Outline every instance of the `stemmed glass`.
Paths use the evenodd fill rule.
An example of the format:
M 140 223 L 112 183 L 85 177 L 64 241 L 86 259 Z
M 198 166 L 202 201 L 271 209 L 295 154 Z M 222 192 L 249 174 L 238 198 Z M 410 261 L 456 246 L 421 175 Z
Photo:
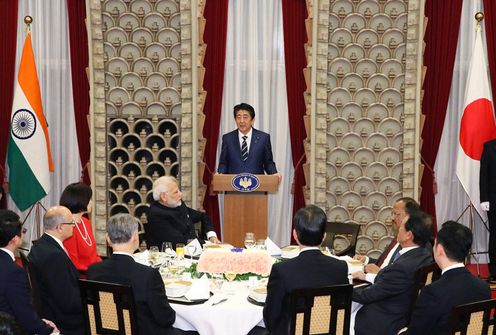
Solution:
M 225 278 L 226 278 L 229 284 L 229 290 L 228 294 L 232 294 L 234 293 L 232 290 L 232 281 L 236 278 L 236 274 L 233 270 L 231 265 L 231 261 L 229 261 L 228 267 L 224 273 Z
M 224 282 L 224 277 L 222 273 L 212 273 L 211 276 L 212 281 L 216 290 L 216 293 L 221 293 L 223 284 Z
M 251 232 L 247 232 L 245 235 L 244 244 L 246 249 L 250 249 L 254 247 L 256 243 L 255 236 L 255 234 Z
M 160 254 L 159 256 L 159 251 L 157 246 L 151 246 L 149 250 L 148 260 L 151 266 L 154 266 L 157 262 L 159 260 Z
M 196 251 L 196 246 L 193 242 L 196 240 L 194 239 L 188 239 L 187 242 L 187 246 L 186 246 L 188 253 L 190 255 L 191 263 L 193 260 L 193 255 Z

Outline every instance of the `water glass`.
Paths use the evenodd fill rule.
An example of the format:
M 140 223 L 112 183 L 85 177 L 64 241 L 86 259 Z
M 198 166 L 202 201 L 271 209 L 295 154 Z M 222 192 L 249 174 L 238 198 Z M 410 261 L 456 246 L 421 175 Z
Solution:
M 187 247 L 188 254 L 190 255 L 190 259 L 193 260 L 193 256 L 196 251 L 198 251 L 195 249 L 197 249 L 195 244 L 193 244 L 195 240 L 196 239 L 188 239 L 186 249 Z
M 222 287 L 224 283 L 224 278 L 223 274 L 219 273 L 212 273 L 211 275 L 211 279 L 214 285 L 215 291 L 214 293 L 219 293 L 222 291 Z
M 256 241 L 256 249 L 261 250 L 267 250 L 267 248 L 265 244 L 265 240 L 261 239 L 260 239 Z
M 254 247 L 256 242 L 255 238 L 255 234 L 251 232 L 247 232 L 245 235 L 244 244 L 246 249 L 250 249 Z
M 159 254 L 159 250 L 157 246 L 151 246 L 149 250 L 149 253 L 148 260 L 151 266 L 155 265 L 159 260 L 160 256 Z
M 163 242 L 161 248 L 161 252 L 168 254 L 170 254 L 171 251 L 173 251 L 172 244 L 172 242 Z

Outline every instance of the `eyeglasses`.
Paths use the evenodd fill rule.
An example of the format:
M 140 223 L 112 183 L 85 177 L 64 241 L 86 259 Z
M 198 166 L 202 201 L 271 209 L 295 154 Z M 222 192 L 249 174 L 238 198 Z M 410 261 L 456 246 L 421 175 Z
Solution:
M 23 233 L 21 234 L 26 234 L 27 230 L 26 228 L 22 228 L 21 232 Z
M 77 223 L 73 220 L 70 222 L 65 222 L 59 223 L 62 225 L 74 225 Z

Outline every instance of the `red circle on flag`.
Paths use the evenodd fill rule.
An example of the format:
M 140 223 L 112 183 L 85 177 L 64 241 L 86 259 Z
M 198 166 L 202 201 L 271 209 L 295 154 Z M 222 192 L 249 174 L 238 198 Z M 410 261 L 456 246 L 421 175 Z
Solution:
M 475 160 L 480 160 L 484 143 L 492 139 L 496 138 L 496 128 L 494 115 L 491 101 L 485 98 L 481 98 L 474 101 L 467 105 L 462 116 L 460 128 L 460 144 L 466 155 Z

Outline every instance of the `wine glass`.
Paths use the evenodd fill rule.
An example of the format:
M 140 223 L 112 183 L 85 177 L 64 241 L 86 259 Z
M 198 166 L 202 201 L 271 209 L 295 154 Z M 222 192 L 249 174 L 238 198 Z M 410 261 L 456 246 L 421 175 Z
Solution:
M 151 266 L 155 265 L 158 261 L 160 257 L 158 247 L 156 246 L 151 246 L 149 250 L 149 254 L 148 259 Z
M 161 248 L 161 252 L 168 254 L 173 250 L 172 246 L 172 242 L 163 242 Z
M 230 260 L 228 266 L 224 274 L 224 276 L 227 280 L 229 284 L 229 290 L 228 294 L 232 294 L 234 293 L 232 290 L 232 281 L 236 278 L 236 274 L 233 270 L 232 265 L 231 267 L 231 262 Z
M 260 250 L 267 250 L 267 248 L 265 244 L 265 240 L 261 239 L 260 239 L 256 241 L 256 248 Z
M 246 249 L 250 249 L 254 247 L 256 242 L 255 239 L 255 234 L 251 232 L 247 232 L 245 235 L 244 244 Z
M 196 244 L 195 246 L 194 241 L 197 239 L 189 239 L 188 238 L 186 247 L 189 255 L 190 255 L 191 263 L 193 260 L 193 255 L 196 251 Z

